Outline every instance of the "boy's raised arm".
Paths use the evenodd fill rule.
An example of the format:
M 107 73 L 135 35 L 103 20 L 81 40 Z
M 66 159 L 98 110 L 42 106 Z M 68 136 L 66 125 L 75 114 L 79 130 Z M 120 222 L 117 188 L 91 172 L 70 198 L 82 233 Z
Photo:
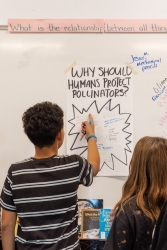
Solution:
M 97 147 L 96 141 L 97 139 L 95 135 L 94 126 L 93 118 L 91 114 L 89 114 L 89 120 L 88 122 L 86 121 L 82 123 L 82 127 L 81 131 L 85 136 L 86 141 L 87 139 L 88 145 L 87 156 L 87 160 L 92 164 L 94 173 L 94 176 L 96 176 L 99 170 L 100 166 L 100 158 L 99 153 Z

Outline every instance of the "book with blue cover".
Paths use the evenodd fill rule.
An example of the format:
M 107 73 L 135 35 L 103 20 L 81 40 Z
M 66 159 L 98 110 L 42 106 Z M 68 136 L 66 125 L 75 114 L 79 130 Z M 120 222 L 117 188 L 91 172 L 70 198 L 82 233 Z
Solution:
M 105 209 L 100 209 L 100 216 L 99 214 L 100 218 L 99 222 L 100 224 L 100 238 L 103 239 L 107 239 L 108 235 L 110 231 L 111 225 L 112 224 L 111 221 L 111 215 L 112 209 L 106 208 L 107 209 L 103 208 Z

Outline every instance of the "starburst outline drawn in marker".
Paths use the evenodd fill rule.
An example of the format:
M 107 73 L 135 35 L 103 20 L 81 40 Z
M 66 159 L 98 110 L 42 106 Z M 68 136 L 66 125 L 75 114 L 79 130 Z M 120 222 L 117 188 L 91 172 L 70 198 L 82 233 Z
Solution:
M 74 116 L 76 115 L 75 110 L 76 110 L 81 114 L 85 113 L 83 112 L 88 112 L 92 105 L 95 105 L 98 115 L 107 104 L 108 106 L 108 110 L 111 111 L 115 109 L 116 108 L 118 108 L 118 114 L 121 115 L 128 115 L 127 120 L 126 118 L 125 124 L 126 126 L 121 130 L 125 133 L 127 133 L 127 137 L 124 138 L 128 141 L 125 144 L 127 148 L 124 148 L 125 156 L 125 160 L 124 162 L 122 161 L 112 153 L 111 152 L 112 165 L 113 167 L 109 166 L 106 161 L 103 162 L 101 166 L 99 172 L 105 165 L 112 170 L 114 170 L 114 162 L 114 158 L 121 162 L 123 164 L 127 166 L 128 162 L 127 161 L 127 152 L 131 153 L 132 152 L 130 148 L 129 149 L 129 145 L 132 141 L 129 140 L 129 137 L 133 134 L 125 130 L 130 126 L 130 123 L 128 121 L 131 115 L 130 113 L 121 113 L 120 110 L 120 104 L 118 104 L 112 108 L 111 107 L 111 101 L 113 100 L 109 99 L 99 110 L 98 108 L 96 100 L 91 103 L 86 110 L 84 107 L 81 111 L 73 104 L 72 103 L 73 113 L 73 118 L 67 121 L 72 125 L 72 127 L 68 133 L 68 135 L 76 135 L 71 147 L 70 148 L 71 151 L 77 149 L 82 149 L 83 147 L 83 151 L 79 154 L 81 155 L 87 150 L 87 146 L 85 146 L 75 147 L 75 143 L 78 138 L 78 136 L 81 134 L 78 132 L 72 132 L 72 131 L 75 126 L 75 124 L 71 121 L 75 120 L 76 117 Z

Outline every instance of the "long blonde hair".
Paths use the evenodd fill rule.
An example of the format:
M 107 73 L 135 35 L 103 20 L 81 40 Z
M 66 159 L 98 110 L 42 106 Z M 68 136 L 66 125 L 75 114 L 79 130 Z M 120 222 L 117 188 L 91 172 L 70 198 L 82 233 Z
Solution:
M 137 143 L 134 149 L 133 155 L 129 167 L 129 176 L 123 187 L 122 197 L 119 201 L 115 206 L 113 210 L 112 215 L 114 215 L 119 207 L 123 208 L 123 203 L 132 196 L 136 195 L 136 200 L 138 207 L 142 210 L 145 215 L 151 219 L 154 224 L 157 219 L 161 209 L 163 205 L 167 198 L 167 140 L 162 138 L 156 137 L 149 137 L 147 136 L 140 139 Z

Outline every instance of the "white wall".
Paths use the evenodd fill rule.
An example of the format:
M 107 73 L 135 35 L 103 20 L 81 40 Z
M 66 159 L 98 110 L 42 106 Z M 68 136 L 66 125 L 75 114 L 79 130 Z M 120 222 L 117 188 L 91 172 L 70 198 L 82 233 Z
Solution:
M 47 0 L 49 1 L 41 0 L 28 0 L 30 1 L 22 0 L 0 0 L 0 25 L 7 25 L 7 20 L 10 18 L 22 18 L 20 19 L 33 18 L 52 19 L 61 18 L 93 18 L 128 19 L 166 19 L 166 9 L 167 5 L 166 0 L 159 0 L 161 1 L 153 0 L 90 0 Z

